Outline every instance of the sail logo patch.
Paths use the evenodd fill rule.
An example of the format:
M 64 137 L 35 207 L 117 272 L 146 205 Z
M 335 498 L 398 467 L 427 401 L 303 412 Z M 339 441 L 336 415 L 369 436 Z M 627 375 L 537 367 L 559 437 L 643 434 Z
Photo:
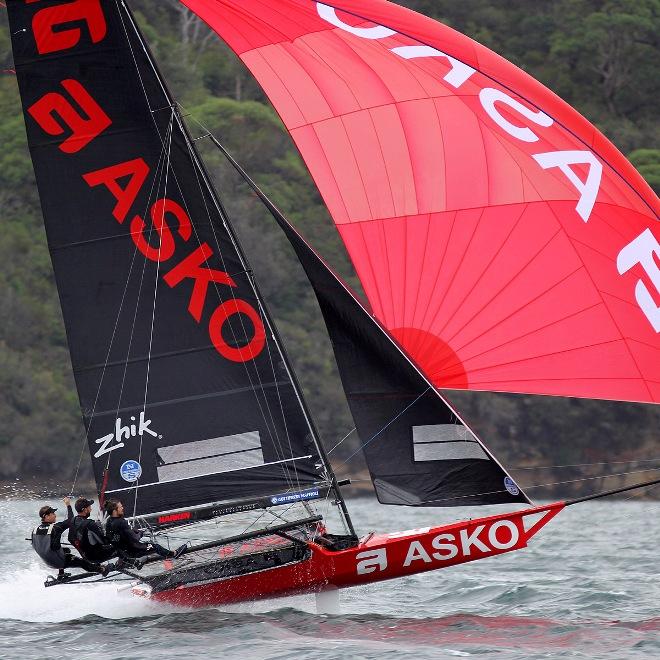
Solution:
M 100 447 L 94 454 L 94 458 L 98 458 L 103 455 L 125 446 L 123 440 L 128 440 L 137 436 L 142 436 L 146 433 L 154 437 L 159 437 L 158 433 L 150 428 L 152 421 L 145 419 L 145 412 L 142 411 L 137 421 L 135 416 L 130 416 L 131 423 L 127 425 L 123 425 L 120 416 L 116 419 L 114 432 L 95 440 Z
M 140 464 L 136 461 L 132 460 L 128 460 L 123 463 L 120 468 L 120 474 L 122 479 L 130 483 L 134 482 L 138 480 L 142 473 L 142 469 Z
M 507 476 L 504 479 L 504 485 L 506 489 L 511 495 L 516 496 L 520 493 L 519 489 L 516 484 L 511 477 Z

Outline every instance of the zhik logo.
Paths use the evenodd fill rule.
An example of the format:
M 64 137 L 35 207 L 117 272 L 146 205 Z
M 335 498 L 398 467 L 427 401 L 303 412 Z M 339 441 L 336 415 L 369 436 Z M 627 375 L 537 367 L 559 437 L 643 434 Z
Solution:
M 95 440 L 95 443 L 101 445 L 99 449 L 95 452 L 94 457 L 97 458 L 114 450 L 124 446 L 123 439 L 127 440 L 133 437 L 142 436 L 146 433 L 154 437 L 159 437 L 158 433 L 150 428 L 151 420 L 145 420 L 145 413 L 141 411 L 137 425 L 132 423 L 123 427 L 121 418 L 116 418 L 115 428 L 115 432 L 104 436 Z M 131 421 L 135 422 L 136 418 L 131 416 Z M 114 440 L 117 444 L 111 444 Z

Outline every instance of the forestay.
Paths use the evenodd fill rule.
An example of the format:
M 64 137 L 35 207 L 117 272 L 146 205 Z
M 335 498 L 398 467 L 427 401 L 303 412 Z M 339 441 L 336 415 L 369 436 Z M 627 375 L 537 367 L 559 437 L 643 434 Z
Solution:
M 243 258 L 174 105 L 123 2 L 86 0 L 70 2 L 7 2 L 17 71 L 28 135 L 78 391 L 99 491 L 123 499 L 128 514 L 159 512 L 223 500 L 275 494 L 324 482 L 326 476 L 304 408 Z
M 305 0 L 181 0 L 226 41 L 259 80 L 298 146 L 346 245 L 375 315 L 416 361 L 436 386 L 641 401 L 660 401 L 660 284 L 657 197 L 624 157 L 594 126 L 529 75 L 474 41 L 430 19 L 383 0 L 338 0 L 328 3 Z

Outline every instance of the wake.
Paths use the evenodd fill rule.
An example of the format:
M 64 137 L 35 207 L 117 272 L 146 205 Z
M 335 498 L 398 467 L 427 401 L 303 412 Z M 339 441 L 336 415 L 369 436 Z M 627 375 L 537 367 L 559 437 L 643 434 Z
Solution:
M 48 574 L 57 572 L 50 571 L 39 562 L 35 561 L 28 566 L 20 568 L 0 576 L 0 619 L 11 619 L 32 622 L 61 622 L 74 620 L 91 615 L 111 619 L 134 618 L 172 612 L 172 608 L 161 605 L 133 595 L 130 590 L 118 591 L 118 588 L 129 585 L 129 581 L 107 581 L 88 584 L 79 584 L 61 585 L 48 588 L 44 588 L 44 582 Z

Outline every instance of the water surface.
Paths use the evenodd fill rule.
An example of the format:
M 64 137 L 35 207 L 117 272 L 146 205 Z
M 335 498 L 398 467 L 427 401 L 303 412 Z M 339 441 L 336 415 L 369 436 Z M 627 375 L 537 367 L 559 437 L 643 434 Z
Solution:
M 339 615 L 317 615 L 314 596 L 303 596 L 228 607 L 192 611 L 175 610 L 117 591 L 117 584 L 67 585 L 44 589 L 42 585 L 48 571 L 38 562 L 24 538 L 36 521 L 35 512 L 42 502 L 13 500 L 2 503 L 6 532 L 0 543 L 3 561 L 0 567 L 0 659 L 103 658 L 109 660 L 147 660 L 195 655 L 211 658 L 288 658 L 321 660 L 335 658 L 412 658 L 491 657 L 504 659 L 577 658 L 639 659 L 660 658 L 660 504 L 651 502 L 591 502 L 566 509 L 522 551 L 404 579 L 343 591 Z M 474 509 L 432 510 L 385 507 L 366 499 L 349 503 L 359 531 L 395 531 L 479 515 Z

